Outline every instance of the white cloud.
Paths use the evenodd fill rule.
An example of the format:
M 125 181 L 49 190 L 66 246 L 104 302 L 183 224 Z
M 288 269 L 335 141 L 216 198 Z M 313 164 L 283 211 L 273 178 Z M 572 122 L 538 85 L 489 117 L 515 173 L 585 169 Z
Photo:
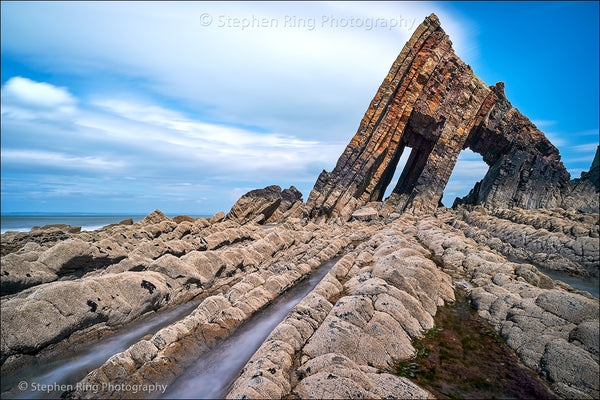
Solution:
M 560 147 L 565 146 L 568 142 L 568 140 L 563 136 L 565 135 L 555 132 L 543 132 L 547 139 L 555 146 Z
M 584 153 L 595 153 L 596 150 L 598 146 L 597 142 L 593 143 L 590 143 L 572 146 L 569 147 L 577 152 Z
M 98 157 L 90 156 L 81 157 L 50 151 L 20 149 L 3 149 L 1 153 L 3 163 L 12 164 L 25 164 L 29 167 L 33 165 L 58 168 L 68 168 L 74 170 L 83 170 L 88 169 L 97 170 L 118 169 L 123 168 L 127 165 L 119 160 L 109 160 Z
M 75 102 L 75 100 L 65 87 L 59 87 L 43 82 L 36 82 L 26 78 L 20 77 L 12 77 L 7 81 L 3 87 L 3 92 L 4 96 L 11 97 L 21 103 L 30 106 L 45 108 L 54 108 L 64 106 L 72 106 Z
M 261 127 L 274 132 L 310 139 L 346 140 L 355 133 L 360 118 L 385 74 L 415 27 L 432 11 L 439 12 L 443 25 L 453 37 L 454 46 L 461 47 L 461 26 L 437 4 L 371 2 L 247 3 L 194 2 L 157 3 L 113 3 L 109 6 L 97 3 L 39 3 L 32 7 L 23 7 L 18 4 L 3 4 L 3 13 L 12 17 L 3 19 L 2 49 L 19 54 L 35 54 L 35 63 L 71 74 L 94 74 L 100 80 L 107 75 L 116 74 L 130 78 L 152 92 L 180 100 L 193 109 L 203 111 L 211 120 Z M 366 21 L 370 18 L 396 20 L 401 26 L 395 28 L 335 27 L 323 23 L 323 18 L 349 19 L 353 17 Z M 219 17 L 244 19 L 262 18 L 278 22 L 270 27 L 244 29 L 220 25 Z M 315 29 L 298 28 L 286 23 L 286 18 L 314 19 Z M 200 17 L 207 13 L 212 19 L 211 26 L 202 26 Z
M 308 183 L 312 186 L 320 169 L 332 167 L 346 143 L 323 143 L 317 140 L 305 140 L 289 135 L 260 132 L 222 124 L 209 123 L 191 118 L 180 112 L 147 102 L 108 97 L 84 101 L 69 96 L 69 102 L 80 104 L 70 116 L 71 124 L 65 129 L 59 120 L 40 122 L 33 120 L 23 120 L 13 114 L 3 115 L 2 123 L 3 133 L 2 163 L 5 171 L 32 171 L 37 167 L 41 174 L 93 175 L 131 182 L 138 186 L 151 181 L 155 189 L 163 188 L 166 196 L 175 190 L 199 193 L 208 182 L 221 182 L 227 186 L 231 180 L 260 186 L 265 182 L 273 183 L 292 181 L 297 184 Z M 36 107 L 19 105 L 23 113 L 36 113 Z M 3 106 L 10 108 L 16 104 L 15 98 L 6 98 Z M 42 82 L 31 82 L 35 87 L 53 86 Z
M 576 133 L 575 135 L 580 136 L 590 136 L 599 137 L 600 135 L 600 129 L 591 129 Z
M 23 77 L 17 76 L 9 79 L 2 87 L 1 91 L 2 115 L 17 119 L 26 120 L 38 118 L 47 119 L 63 119 L 75 112 L 76 100 L 65 87 L 58 87 L 45 82 L 37 82 Z
M 532 123 L 539 129 L 543 131 L 543 129 L 548 129 L 546 128 L 551 127 L 557 124 L 557 121 L 553 120 L 541 120 L 537 119 L 535 120 L 531 120 Z

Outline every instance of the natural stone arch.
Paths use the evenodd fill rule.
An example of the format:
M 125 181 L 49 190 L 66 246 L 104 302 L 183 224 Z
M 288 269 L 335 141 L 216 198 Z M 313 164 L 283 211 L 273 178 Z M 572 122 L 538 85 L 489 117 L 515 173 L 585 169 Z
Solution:
M 481 155 L 490 168 L 485 177 L 462 202 L 506 208 L 517 206 L 522 208 L 555 207 L 561 204 L 562 191 L 568 186 L 570 176 L 560 160 L 559 152 L 533 124 L 508 102 L 505 96 L 503 82 L 488 88 L 453 51 L 451 41 L 440 26 L 438 18 L 432 13 L 417 29 L 397 58 L 362 119 L 358 131 L 346 148 L 332 172 L 322 171 L 305 206 L 305 216 L 315 219 L 338 218 L 346 221 L 354 209 L 371 201 L 381 201 L 386 188 L 390 183 L 405 146 L 413 149 L 404 171 L 388 201 L 396 206 L 396 210 L 432 213 L 438 205 L 462 149 L 469 148 Z

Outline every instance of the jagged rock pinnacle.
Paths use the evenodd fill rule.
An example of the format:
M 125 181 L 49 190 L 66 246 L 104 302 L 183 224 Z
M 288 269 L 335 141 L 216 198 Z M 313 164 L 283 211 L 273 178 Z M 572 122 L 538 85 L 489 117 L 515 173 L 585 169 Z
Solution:
M 437 207 L 460 152 L 467 148 L 479 153 L 490 168 L 485 177 L 462 202 L 507 208 L 516 207 L 531 208 L 560 206 L 563 193 L 560 191 L 567 186 L 570 177 L 560 160 L 559 152 L 531 122 L 509 103 L 504 94 L 504 82 L 488 88 L 454 52 L 450 39 L 441 27 L 436 14 L 430 14 L 417 28 L 398 56 L 368 108 L 356 133 L 340 157 L 333 171 L 321 173 L 310 195 L 305 208 L 305 216 L 314 219 L 338 218 L 346 221 L 355 209 L 371 201 L 381 201 L 404 151 L 411 151 L 409 159 L 388 201 L 400 212 L 407 211 L 431 213 Z

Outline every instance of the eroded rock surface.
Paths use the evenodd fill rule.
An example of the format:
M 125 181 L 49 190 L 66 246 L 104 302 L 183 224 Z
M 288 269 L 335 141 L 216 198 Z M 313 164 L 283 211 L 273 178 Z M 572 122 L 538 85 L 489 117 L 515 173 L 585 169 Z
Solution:
M 580 178 L 571 180 L 568 193 L 562 201 L 561 207 L 568 210 L 574 210 L 586 213 L 600 213 L 600 145 L 596 150 L 595 156 L 589 170 L 582 173 Z
M 579 215 L 559 210 L 500 210 L 488 211 L 480 207 L 469 211 L 461 208 L 455 212 L 454 226 L 461 229 L 466 235 L 501 252 L 512 259 L 527 262 L 548 269 L 562 271 L 581 276 L 591 275 L 598 276 L 600 260 L 600 241 L 598 237 L 598 214 Z
M 599 218 L 587 196 L 598 192 L 597 155 L 590 171 L 571 183 L 556 148 L 504 97 L 503 84 L 487 87 L 456 55 L 436 16 L 431 15 L 419 26 L 395 62 L 334 170 L 320 175 L 306 204 L 294 186 L 282 191 L 278 185 L 251 191 L 238 200 L 229 213 L 219 212 L 209 219 L 180 216 L 172 219 L 157 210 L 139 222 L 125 221 L 90 233 L 59 226 L 2 235 L 0 359 L 3 373 L 13 371 L 33 360 L 44 362 L 63 347 L 75 348 L 148 314 L 196 299 L 200 304 L 184 317 L 139 340 L 89 372 L 68 398 L 139 398 L 139 394 L 115 389 L 115 385 L 170 384 L 205 350 L 217 346 L 248 319 L 333 256 L 341 258 L 315 288 L 297 304 L 254 353 L 226 394 L 231 398 L 433 398 L 429 392 L 394 374 L 395 363 L 415 357 L 412 341 L 433 327 L 437 308 L 454 300 L 454 287 L 463 287 L 480 316 L 489 322 L 526 365 L 547 382 L 555 393 L 564 398 L 599 398 L 599 299 L 540 273 L 535 264 L 584 276 L 599 274 Z M 437 207 L 459 153 L 466 147 L 480 153 L 491 170 L 454 211 Z M 407 165 L 387 202 L 380 202 L 404 149 L 412 149 Z
M 503 82 L 489 87 L 473 74 L 473 70 L 455 55 L 449 38 L 442 29 L 436 16 L 431 14 L 416 30 L 395 61 L 366 112 L 354 137 L 344 151 L 332 172 L 322 171 L 308 199 L 304 214 L 312 218 L 333 218 L 347 221 L 354 209 L 371 201 L 381 201 L 387 187 L 391 182 L 398 162 L 405 149 L 412 149 L 406 165 L 388 201 L 396 206 L 398 211 L 408 210 L 431 213 L 435 210 L 461 150 L 467 148 L 479 153 L 490 167 L 485 177 L 462 202 L 503 208 L 520 207 L 528 209 L 559 206 L 570 176 L 560 161 L 559 152 L 537 128 L 505 99 Z
M 288 316 L 272 333 L 248 363 L 228 394 L 232 398 L 280 398 L 292 394 L 304 398 L 433 398 L 430 394 L 407 380 L 390 374 L 395 361 L 412 357 L 416 353 L 410 341 L 433 326 L 433 318 L 439 306 L 454 299 L 451 278 L 437 268 L 428 257 L 431 253 L 421 246 L 413 235 L 403 235 L 408 221 L 396 221 L 392 226 L 369 228 L 371 237 L 341 259 L 309 295 L 296 306 Z
M 288 189 L 281 190 L 279 186 L 274 185 L 261 189 L 252 190 L 241 197 L 232 208 L 227 215 L 227 219 L 242 224 L 250 222 L 263 223 L 267 221 L 272 222 L 281 222 L 291 215 L 290 211 L 296 211 L 295 214 L 299 215 L 299 207 L 302 203 L 302 195 L 293 185 Z
M 230 281 L 230 285 L 222 286 L 218 293 L 206 298 L 195 310 L 182 320 L 160 330 L 149 339 L 140 341 L 125 351 L 114 356 L 97 369 L 89 373 L 80 386 L 89 387 L 111 383 L 129 384 L 150 381 L 162 384 L 168 384 L 202 353 L 216 345 L 252 315 L 290 287 L 310 274 L 312 270 L 333 257 L 349 245 L 350 241 L 346 234 L 351 231 L 351 227 L 340 228 L 340 231 L 332 231 L 311 224 L 293 230 L 283 227 L 276 227 L 268 231 L 264 238 L 248 244 L 243 249 L 254 256 L 255 265 L 246 264 L 244 276 Z M 191 254 L 182 257 L 183 262 L 188 261 L 199 268 L 205 261 L 198 259 L 204 253 L 199 253 L 190 258 Z M 71 397 L 96 398 L 97 394 L 77 390 Z M 106 390 L 102 394 L 102 398 L 118 398 L 122 396 L 122 392 Z
M 417 224 L 419 239 L 442 260 L 446 268 L 453 270 L 457 277 L 464 277 L 472 304 L 481 316 L 487 320 L 515 351 L 526 365 L 547 379 L 555 393 L 564 398 L 597 398 L 599 394 L 598 376 L 599 372 L 598 357 L 596 350 L 595 329 L 598 325 L 599 307 L 598 299 L 588 293 L 571 289 L 568 285 L 551 279 L 539 272 L 533 265 L 510 262 L 498 253 L 483 245 L 465 237 L 463 233 L 437 220 L 430 219 Z M 582 340 L 576 339 L 582 331 Z

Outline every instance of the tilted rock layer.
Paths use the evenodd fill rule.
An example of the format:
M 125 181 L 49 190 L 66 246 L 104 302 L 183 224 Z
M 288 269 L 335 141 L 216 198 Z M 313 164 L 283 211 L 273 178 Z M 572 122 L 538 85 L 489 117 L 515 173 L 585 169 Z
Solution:
M 244 194 L 227 214 L 220 212 L 208 219 L 179 216 L 172 219 L 156 210 L 138 223 L 128 220 L 90 233 L 66 226 L 48 226 L 25 233 L 10 232 L 2 235 L 0 357 L 3 376 L 31 364 L 43 364 L 66 348 L 72 350 L 126 328 L 136 319 L 194 300 L 192 312 L 135 341 L 131 346 L 83 372 L 82 379 L 67 398 L 139 398 L 140 394 L 116 389 L 114 385 L 169 384 L 176 380 L 193 362 L 325 262 L 336 264 L 267 337 L 230 386 L 227 398 L 432 398 L 430 392 L 394 374 L 395 363 L 416 356 L 412 341 L 434 327 L 437 308 L 455 300 L 454 289 L 466 290 L 472 306 L 506 340 L 506 344 L 562 398 L 599 398 L 599 303 L 596 297 L 545 276 L 535 265 L 584 276 L 599 275 L 599 219 L 597 210 L 598 174 L 598 153 L 590 171 L 570 182 L 557 150 L 531 122 L 510 105 L 503 92 L 503 83 L 489 88 L 455 54 L 436 16 L 432 15 L 420 25 L 395 62 L 364 117 L 358 131 L 331 173 L 322 172 L 305 205 L 298 190 L 271 186 Z M 453 211 L 437 207 L 460 151 L 466 147 L 480 153 L 491 168 L 487 175 Z M 388 202 L 380 202 L 404 149 L 413 148 L 405 168 Z
M 500 208 L 520 207 L 528 209 L 560 206 L 564 191 L 568 189 L 569 175 L 560 160 L 559 152 L 537 128 L 505 99 L 503 82 L 490 87 L 473 74 L 472 69 L 456 56 L 449 38 L 442 29 L 436 16 L 431 14 L 417 29 L 400 53 L 371 103 L 360 124 L 358 131 L 341 156 L 332 172 L 322 171 L 308 199 L 304 214 L 312 218 L 336 218 L 348 220 L 354 209 L 370 201 L 381 201 L 388 185 L 396 184 L 389 201 L 396 205 L 398 211 L 409 210 L 432 213 L 438 205 L 461 150 L 469 148 L 481 155 L 490 168 L 485 177 L 462 202 Z M 391 182 L 400 157 L 408 148 L 412 149 L 405 168 L 397 183 Z

